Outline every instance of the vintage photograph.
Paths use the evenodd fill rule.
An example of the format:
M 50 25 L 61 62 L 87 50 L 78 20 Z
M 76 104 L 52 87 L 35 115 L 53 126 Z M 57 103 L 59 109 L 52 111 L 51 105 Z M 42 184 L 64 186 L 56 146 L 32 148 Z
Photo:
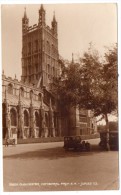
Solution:
M 79 3 L 51 4 L 5 4 L 1 5 L 1 25 L 2 59 L 2 130 L 3 170 L 3 192 L 28 192 L 63 191 L 119 190 L 119 147 L 118 118 L 118 31 L 118 5 L 115 3 Z

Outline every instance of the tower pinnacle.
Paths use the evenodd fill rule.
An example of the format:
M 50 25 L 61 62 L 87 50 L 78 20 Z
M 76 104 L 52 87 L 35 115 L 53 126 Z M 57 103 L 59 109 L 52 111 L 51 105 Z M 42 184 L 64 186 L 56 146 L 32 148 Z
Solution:
M 74 54 L 72 52 L 72 64 L 74 64 Z
M 57 22 L 55 16 L 55 10 L 53 14 L 53 19 L 51 23 L 53 32 L 56 36 L 57 34 Z
M 22 31 L 24 34 L 27 30 L 29 25 L 29 19 L 27 18 L 26 7 L 24 9 L 24 17 L 22 19 Z
M 42 3 L 39 10 L 39 22 L 38 22 L 41 26 L 45 25 L 45 11 Z
M 26 10 L 26 6 L 24 9 L 24 18 L 27 18 Z

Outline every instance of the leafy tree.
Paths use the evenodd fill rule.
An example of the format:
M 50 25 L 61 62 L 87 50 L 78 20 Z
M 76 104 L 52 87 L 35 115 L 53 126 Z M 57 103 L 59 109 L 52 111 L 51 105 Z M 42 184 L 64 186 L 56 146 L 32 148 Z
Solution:
M 106 128 L 107 132 L 109 130 L 108 115 L 109 114 L 110 114 L 117 109 L 118 102 L 117 97 L 118 97 L 117 93 L 118 85 L 118 79 L 117 74 L 118 76 L 117 65 L 117 45 L 114 46 L 114 47 L 110 49 L 105 53 L 104 60 L 102 63 L 97 52 L 89 51 L 90 52 L 84 54 L 83 58 L 81 60 L 83 64 L 82 69 L 85 79 L 87 80 L 86 85 L 87 85 L 89 89 L 90 101 L 85 102 L 85 106 L 87 109 L 89 108 L 93 110 L 95 116 L 103 115 L 105 119 L 106 123 Z
M 110 49 L 109 47 L 108 49 L 104 56 L 104 60 L 102 61 L 101 62 L 99 54 L 97 51 L 90 47 L 88 51 L 84 53 L 83 57 L 80 60 L 80 64 L 70 63 L 70 65 L 66 68 L 64 70 L 62 77 L 56 80 L 56 81 L 53 85 L 56 92 L 59 96 L 63 105 L 69 105 L 73 106 L 78 104 L 82 108 L 93 110 L 95 116 L 97 116 L 102 115 L 106 122 L 106 128 L 107 132 L 109 131 L 109 127 L 108 114 L 110 114 L 117 109 L 118 100 L 117 99 L 117 91 L 118 87 L 117 76 L 118 76 L 117 69 L 117 44 Z

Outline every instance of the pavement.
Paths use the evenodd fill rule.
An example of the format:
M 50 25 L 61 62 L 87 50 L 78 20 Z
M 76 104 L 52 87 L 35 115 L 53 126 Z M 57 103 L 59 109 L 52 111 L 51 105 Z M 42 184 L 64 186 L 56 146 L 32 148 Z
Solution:
M 91 152 L 83 152 L 65 151 L 63 147 L 63 142 L 45 143 L 28 144 L 24 144 L 13 146 L 7 147 L 3 146 L 3 180 L 4 192 L 20 192 L 43 191 L 74 191 L 105 190 L 119 190 L 119 166 L 118 162 L 119 158 L 119 154 L 118 151 L 101 151 L 98 145 L 100 139 L 93 139 L 88 141 L 91 143 Z

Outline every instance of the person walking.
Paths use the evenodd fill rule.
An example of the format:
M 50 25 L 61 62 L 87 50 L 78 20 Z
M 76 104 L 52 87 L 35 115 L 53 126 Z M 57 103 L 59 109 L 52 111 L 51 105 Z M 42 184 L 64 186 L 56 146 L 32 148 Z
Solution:
M 9 143 L 9 139 L 7 138 L 5 138 L 5 148 L 7 146 L 8 148 Z

